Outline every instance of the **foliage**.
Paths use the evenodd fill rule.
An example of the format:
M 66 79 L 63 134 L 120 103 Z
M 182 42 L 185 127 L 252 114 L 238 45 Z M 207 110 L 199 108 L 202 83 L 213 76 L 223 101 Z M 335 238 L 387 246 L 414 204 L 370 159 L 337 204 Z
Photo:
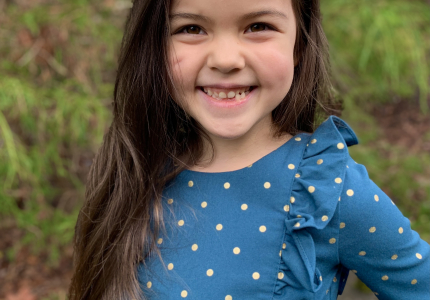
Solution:
M 417 95 L 422 112 L 428 112 L 429 106 L 427 102 L 430 92 L 429 86 L 430 70 L 429 60 L 430 48 L 430 7 L 428 2 L 422 1 L 388 0 L 365 0 L 361 1 L 343 0 L 333 0 L 331 1 L 321 1 L 324 20 L 324 28 L 330 42 L 334 79 L 342 94 L 348 100 L 354 101 L 362 105 L 366 103 L 383 103 L 391 100 L 395 97 L 415 99 Z
M 8 251 L 10 260 L 21 245 L 30 245 L 35 252 L 45 249 L 53 263 L 57 260 L 61 247 L 70 244 L 77 212 L 82 202 L 86 174 L 110 119 L 109 105 L 111 101 L 117 54 L 126 11 L 131 1 L 116 1 L 64 0 L 58 1 L 40 0 L 22 1 L 6 5 L 4 14 L 0 14 L 0 114 L 0 227 L 17 226 L 27 234 Z M 429 174 L 430 157 L 427 153 L 416 157 L 405 154 L 406 150 L 375 142 L 381 134 L 372 130 L 374 120 L 360 108 L 367 103 L 385 103 L 395 97 L 415 99 L 418 89 L 420 106 L 423 111 L 428 109 L 426 101 L 428 95 L 430 34 L 430 7 L 422 1 L 380 0 L 334 0 L 321 2 L 324 14 L 324 24 L 331 46 L 334 81 L 345 101 L 347 120 L 364 128 L 358 132 L 364 143 L 362 150 L 352 150 L 357 161 L 367 166 L 372 178 L 385 190 L 396 196 L 395 200 L 407 215 L 413 219 L 413 227 L 430 240 Z M 416 199 L 411 204 L 404 199 Z M 391 154 L 380 157 L 386 152 Z
M 0 125 L 0 227 L 17 226 L 26 232 L 7 253 L 10 260 L 23 245 L 30 245 L 34 252 L 46 251 L 51 262 L 57 262 L 62 247 L 70 245 L 77 214 L 83 199 L 85 177 L 95 152 L 99 145 L 110 118 L 109 108 L 117 49 L 121 38 L 121 22 L 115 21 L 109 22 L 115 15 L 104 5 L 92 5 L 87 1 L 66 1 L 53 5 L 46 1 L 38 1 L 23 8 L 16 4 L 6 7 L 6 17 L 1 20 L 0 43 L 0 71 Z

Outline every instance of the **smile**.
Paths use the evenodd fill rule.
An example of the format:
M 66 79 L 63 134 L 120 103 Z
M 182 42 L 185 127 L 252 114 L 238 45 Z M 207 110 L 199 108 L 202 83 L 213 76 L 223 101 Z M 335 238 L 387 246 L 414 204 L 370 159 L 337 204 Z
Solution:
M 234 89 L 223 89 L 204 87 L 200 87 L 201 90 L 209 96 L 210 96 L 215 99 L 219 100 L 223 99 L 240 100 L 245 98 L 254 88 L 253 86 L 249 86 L 249 87 L 238 88 Z

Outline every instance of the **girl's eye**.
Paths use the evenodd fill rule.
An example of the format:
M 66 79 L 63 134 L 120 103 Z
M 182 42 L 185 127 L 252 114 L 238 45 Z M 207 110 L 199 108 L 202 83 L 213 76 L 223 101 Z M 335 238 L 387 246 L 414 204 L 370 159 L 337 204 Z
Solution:
M 264 23 L 255 23 L 250 26 L 249 29 L 251 32 L 255 32 L 264 31 L 268 29 L 270 30 L 274 30 L 272 29 L 274 28 Z
M 183 27 L 176 32 L 178 33 L 182 33 L 186 34 L 197 35 L 202 34 L 203 30 L 199 26 L 195 25 L 190 25 Z M 264 31 L 269 30 L 273 30 L 275 29 L 271 26 L 267 24 L 263 23 L 255 23 L 251 25 L 247 31 L 254 32 Z
M 198 26 L 194 25 L 189 25 L 184 27 L 177 32 L 179 33 L 183 33 L 195 35 L 196 34 L 201 34 L 199 33 L 203 30 Z

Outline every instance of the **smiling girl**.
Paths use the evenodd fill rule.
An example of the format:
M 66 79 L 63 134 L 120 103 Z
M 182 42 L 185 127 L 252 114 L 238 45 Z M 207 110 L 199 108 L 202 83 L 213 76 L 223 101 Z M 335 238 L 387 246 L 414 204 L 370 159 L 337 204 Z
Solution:
M 365 168 L 351 160 L 347 148 L 358 143 L 355 134 L 345 122 L 334 116 L 320 122 L 336 110 L 328 77 L 328 53 L 317 0 L 135 0 L 126 25 L 114 95 L 114 119 L 91 169 L 87 185 L 86 201 L 77 221 L 75 244 L 75 270 L 70 290 L 70 299 L 247 299 L 335 299 L 341 294 L 350 270 L 369 286 L 379 299 L 428 299 L 430 294 L 430 247 L 410 227 L 410 223 L 387 196 L 369 179 Z

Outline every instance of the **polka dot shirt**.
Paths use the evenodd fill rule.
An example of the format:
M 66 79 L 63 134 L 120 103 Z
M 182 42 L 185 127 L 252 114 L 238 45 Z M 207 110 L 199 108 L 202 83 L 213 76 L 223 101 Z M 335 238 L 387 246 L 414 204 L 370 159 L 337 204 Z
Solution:
M 337 117 L 330 117 L 312 134 L 299 134 L 277 149 L 246 168 L 231 172 L 204 173 L 185 170 L 164 190 L 163 201 L 166 229 L 156 241 L 161 251 L 162 260 L 156 255 L 147 258 L 145 268 L 142 263 L 138 269 L 138 278 L 146 299 L 205 299 L 209 300 L 288 299 L 335 299 L 343 290 L 349 271 L 353 272 L 381 299 L 430 299 L 430 246 L 411 230 L 409 220 L 403 216 L 392 201 L 369 179 L 365 168 L 352 160 L 346 148 L 358 143 L 355 135 L 348 125 Z

